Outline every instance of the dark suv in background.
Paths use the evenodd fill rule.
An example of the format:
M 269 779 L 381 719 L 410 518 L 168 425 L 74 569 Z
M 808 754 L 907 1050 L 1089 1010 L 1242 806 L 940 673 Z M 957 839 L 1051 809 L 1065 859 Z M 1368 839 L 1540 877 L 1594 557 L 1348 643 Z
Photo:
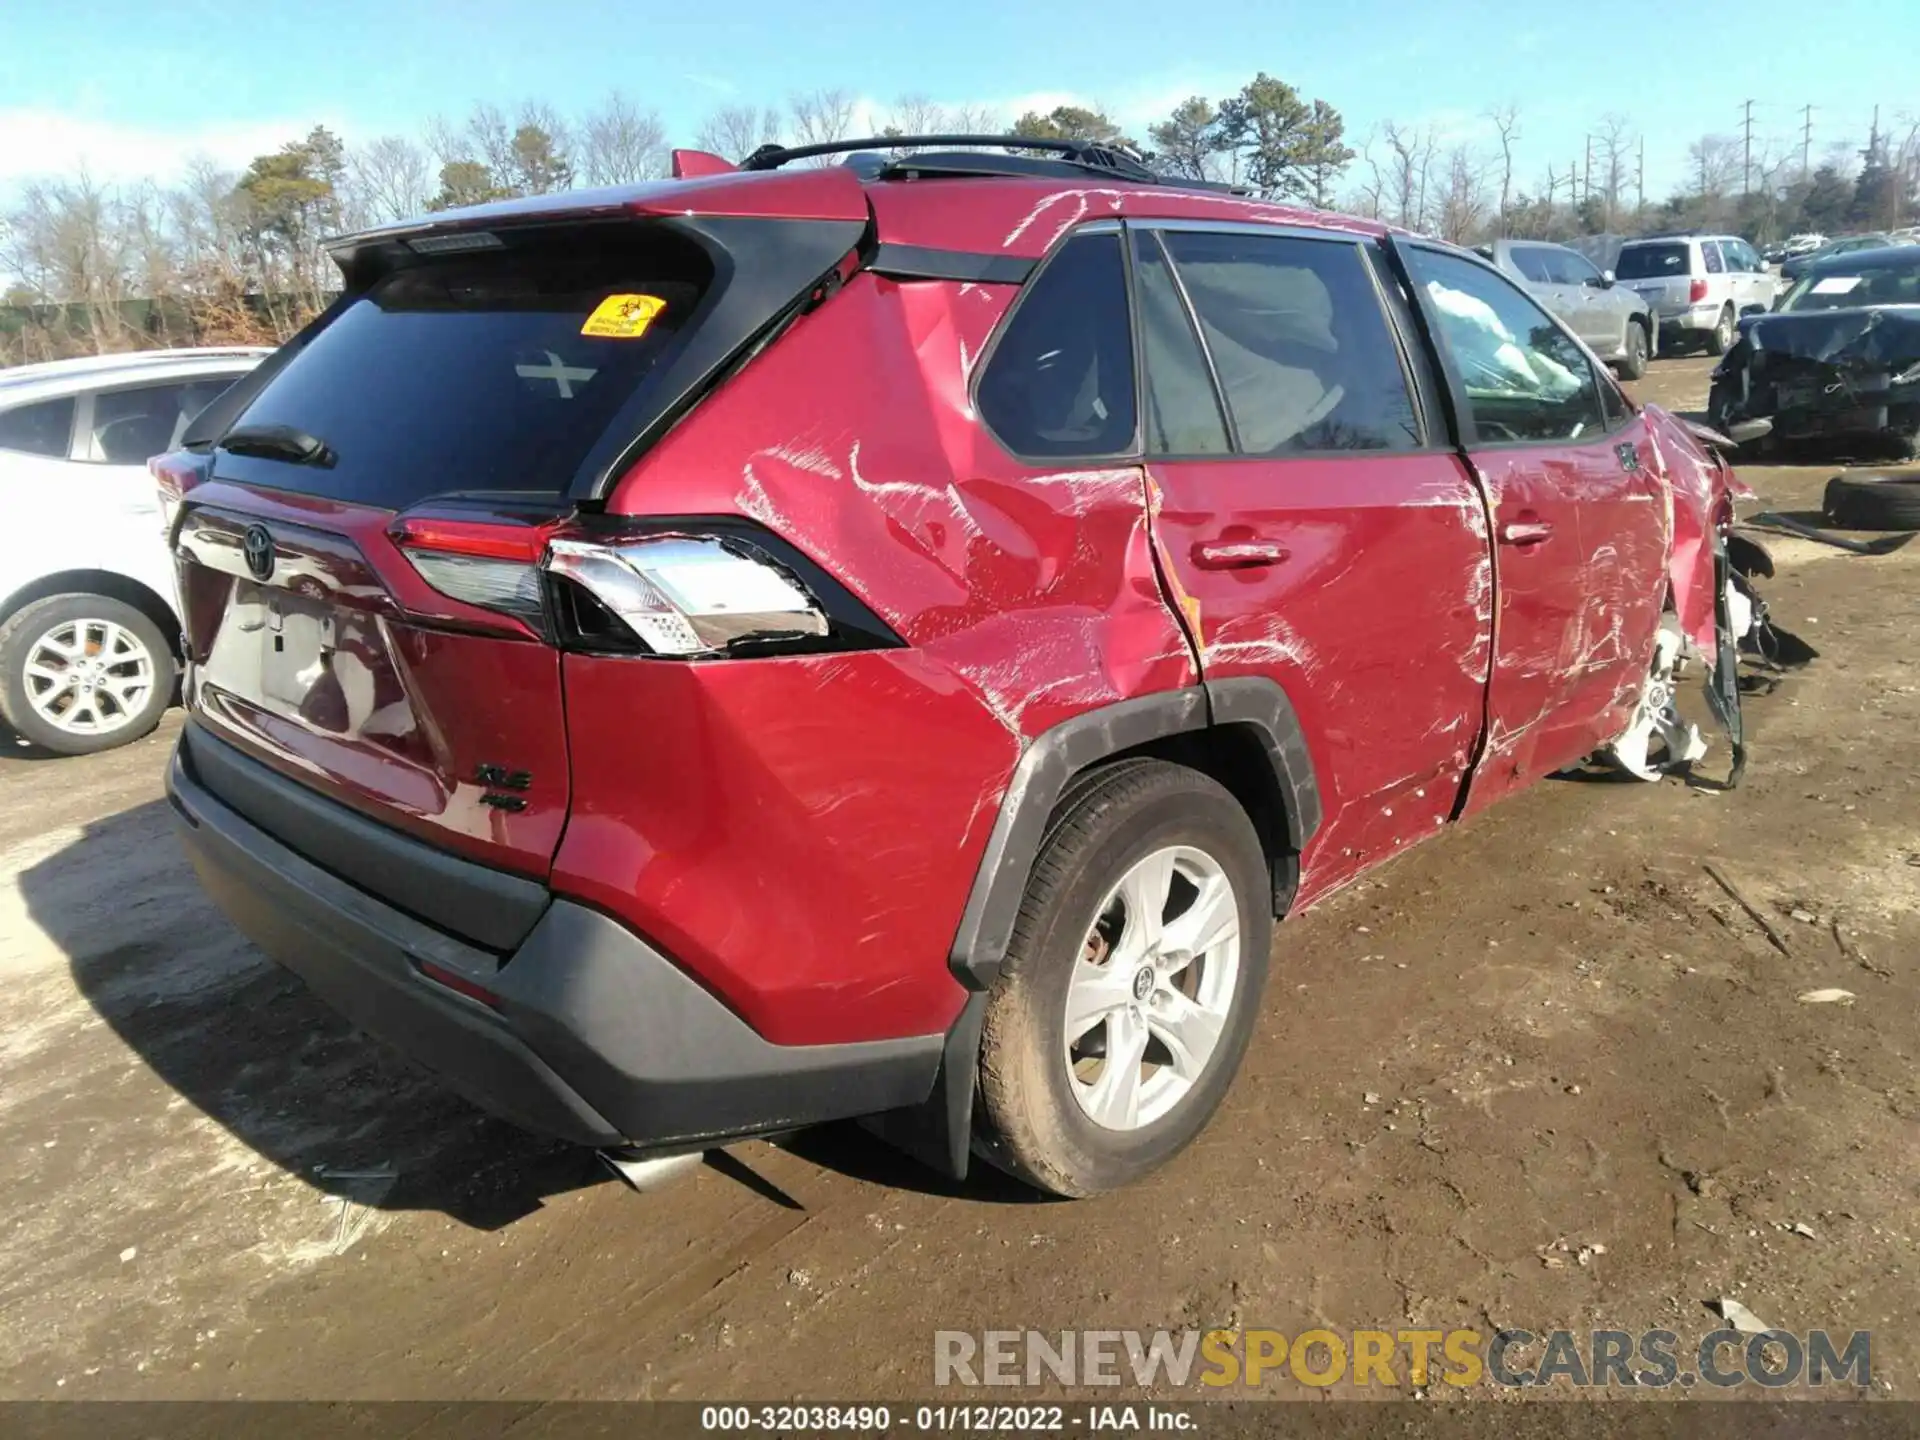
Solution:
M 182 834 L 205 884 L 240 927 L 335 1006 L 502 1116 L 580 1143 L 662 1154 L 854 1115 L 958 1175 L 976 1153 L 1050 1191 L 1085 1196 L 1135 1179 L 1190 1142 L 1222 1099 L 1253 1030 L 1274 924 L 1460 818 L 1625 736 L 1637 768 L 1679 650 L 1717 645 L 1715 556 L 1730 476 L 1671 416 L 1632 406 L 1592 355 L 1510 280 L 1471 255 L 1362 222 L 1159 181 L 1122 155 L 1064 142 L 1040 156 L 941 147 L 793 171 L 810 150 L 677 158 L 677 181 L 455 211 L 337 242 L 346 291 L 323 316 L 202 417 L 160 476 L 186 613 L 189 717 L 169 777 Z

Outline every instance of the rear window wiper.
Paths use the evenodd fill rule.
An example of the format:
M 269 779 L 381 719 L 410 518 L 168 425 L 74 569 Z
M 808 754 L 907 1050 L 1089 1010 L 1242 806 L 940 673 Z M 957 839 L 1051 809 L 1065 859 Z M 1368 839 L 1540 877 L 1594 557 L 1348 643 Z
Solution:
M 239 454 L 256 456 L 323 468 L 332 468 L 337 462 L 337 453 L 319 438 L 293 427 L 280 425 L 237 426 L 218 441 L 216 448 Z

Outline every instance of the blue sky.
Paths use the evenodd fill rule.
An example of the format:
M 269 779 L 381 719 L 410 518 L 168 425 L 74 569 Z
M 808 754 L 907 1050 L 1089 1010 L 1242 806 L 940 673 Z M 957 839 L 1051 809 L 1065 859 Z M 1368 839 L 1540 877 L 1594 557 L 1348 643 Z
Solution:
M 1648 192 L 1663 195 L 1684 172 L 1687 143 L 1703 133 L 1739 133 L 1742 101 L 1754 98 L 1755 137 L 1798 146 L 1801 105 L 1814 104 L 1814 156 L 1836 139 L 1862 144 L 1876 100 L 1887 124 L 1903 109 L 1920 118 L 1910 67 L 1920 22 L 1912 0 L 1743 0 L 1712 18 L 1668 0 L 1620 0 L 1598 6 L 1344 0 L 1332 5 L 1223 0 L 1196 8 L 1127 0 L 975 0 L 943 7 L 811 5 L 791 0 L 676 5 L 580 0 L 0 0 L 0 189 L 83 162 L 102 179 L 166 178 L 195 150 L 232 165 L 324 121 L 351 140 L 418 131 L 433 114 L 455 117 L 482 98 L 509 108 L 528 98 L 576 109 L 617 87 L 660 112 L 671 134 L 688 142 L 702 117 L 719 105 L 838 86 L 880 105 L 904 93 L 1010 111 L 1069 99 L 1099 103 L 1138 132 L 1185 94 L 1225 95 L 1263 68 L 1342 109 L 1355 147 L 1379 120 L 1434 124 L 1451 141 L 1490 141 L 1484 111 L 1507 101 L 1521 107 L 1518 181 L 1529 188 L 1550 161 L 1563 169 L 1605 112 L 1627 112 L 1645 135 Z

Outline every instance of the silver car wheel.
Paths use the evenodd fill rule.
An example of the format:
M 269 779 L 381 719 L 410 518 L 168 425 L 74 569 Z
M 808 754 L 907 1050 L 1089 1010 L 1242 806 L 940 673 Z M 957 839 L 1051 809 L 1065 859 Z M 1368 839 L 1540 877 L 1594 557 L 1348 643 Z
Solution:
M 1081 947 L 1067 991 L 1064 1042 L 1070 1089 L 1083 1112 L 1098 1126 L 1121 1131 L 1140 1129 L 1164 1117 L 1193 1089 L 1214 1053 L 1231 1010 L 1239 975 L 1240 933 L 1238 899 L 1223 867 L 1208 854 L 1186 845 L 1157 849 L 1134 864 L 1107 895 Z
M 78 736 L 101 736 L 129 725 L 147 706 L 156 681 L 155 658 L 139 636 L 115 622 L 99 619 L 81 619 L 59 622 L 31 642 L 24 668 L 26 699 L 36 715 L 57 729 Z

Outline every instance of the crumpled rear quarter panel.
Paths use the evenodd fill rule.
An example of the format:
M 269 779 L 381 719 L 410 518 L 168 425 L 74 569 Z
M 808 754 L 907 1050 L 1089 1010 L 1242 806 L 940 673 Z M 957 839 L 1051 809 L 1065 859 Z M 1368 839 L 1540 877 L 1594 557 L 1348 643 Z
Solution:
M 1050 469 L 1011 458 L 980 425 L 968 393 L 971 374 L 1016 286 L 893 281 L 862 272 L 713 395 L 615 487 L 613 514 L 744 515 L 777 531 L 837 577 L 905 640 L 908 650 L 845 657 L 678 662 L 569 659 L 567 698 L 580 798 L 555 864 L 555 887 L 602 903 L 664 946 L 772 1040 L 803 1044 L 927 1032 L 951 1021 L 963 998 L 945 963 L 962 906 L 1015 762 L 1028 739 L 1088 708 L 1196 682 L 1189 650 L 1159 588 L 1148 537 L 1145 475 L 1137 464 Z

